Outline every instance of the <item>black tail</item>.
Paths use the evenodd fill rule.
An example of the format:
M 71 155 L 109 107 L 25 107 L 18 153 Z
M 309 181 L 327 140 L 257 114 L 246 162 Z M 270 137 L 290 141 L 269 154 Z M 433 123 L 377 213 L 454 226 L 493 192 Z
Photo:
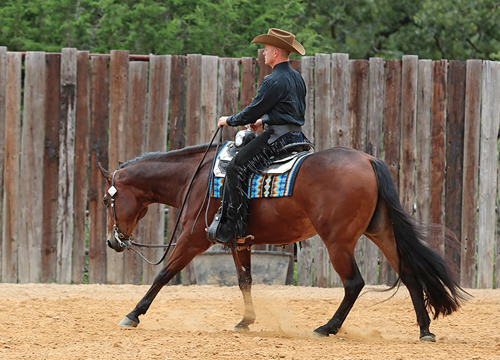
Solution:
M 451 314 L 459 308 L 461 301 L 465 300 L 467 294 L 452 276 L 442 256 L 429 247 L 426 242 L 426 232 L 418 226 L 413 218 L 405 212 L 400 202 L 399 196 L 388 168 L 384 161 L 372 158 L 371 163 L 377 178 L 380 198 L 387 204 L 393 225 L 399 260 L 399 267 L 398 271 L 400 275 L 398 282 L 405 276 L 410 277 L 412 282 L 421 287 L 428 310 L 434 314 L 434 318 Z

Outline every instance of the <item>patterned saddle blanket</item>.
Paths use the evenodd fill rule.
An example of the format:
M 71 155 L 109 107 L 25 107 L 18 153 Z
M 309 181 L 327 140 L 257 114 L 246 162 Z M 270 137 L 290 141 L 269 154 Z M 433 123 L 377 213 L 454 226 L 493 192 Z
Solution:
M 265 198 L 291 196 L 293 192 L 293 189 L 296 177 L 301 165 L 305 158 L 313 153 L 310 149 L 309 151 L 298 151 L 275 159 L 272 165 L 260 173 L 255 173 L 250 176 L 248 184 L 249 191 L 248 198 Z M 211 193 L 211 197 L 220 198 L 222 192 L 226 167 L 237 152 L 235 142 L 226 142 L 222 149 L 219 151 L 214 168 L 214 179 Z

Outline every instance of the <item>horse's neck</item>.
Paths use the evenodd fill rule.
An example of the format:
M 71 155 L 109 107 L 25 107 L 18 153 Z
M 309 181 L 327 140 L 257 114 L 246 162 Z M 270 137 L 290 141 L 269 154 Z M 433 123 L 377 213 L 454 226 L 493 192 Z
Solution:
M 192 177 L 198 166 L 203 154 L 194 153 L 192 154 L 184 154 L 180 153 L 175 156 L 170 156 L 160 161 L 151 161 L 144 165 L 140 172 L 145 192 L 149 194 L 149 202 L 154 203 L 159 203 L 180 208 L 186 192 L 190 184 Z

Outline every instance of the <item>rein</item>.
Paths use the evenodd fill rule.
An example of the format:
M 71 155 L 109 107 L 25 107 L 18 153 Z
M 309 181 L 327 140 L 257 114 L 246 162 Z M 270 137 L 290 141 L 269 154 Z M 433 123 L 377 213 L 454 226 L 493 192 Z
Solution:
M 168 245 L 152 245 L 139 243 L 132 241 L 132 233 L 128 237 L 118 228 L 115 206 L 115 199 L 114 197 L 118 191 L 115 186 L 115 177 L 118 170 L 115 170 L 112 177 L 112 186 L 108 189 L 108 193 L 111 197 L 111 205 L 114 224 L 113 227 L 115 238 L 121 247 L 124 247 L 128 250 L 132 250 L 138 254 L 144 261 L 151 265 L 158 265 L 164 261 L 169 251 L 171 246 L 176 246 L 173 242 L 180 220 L 182 214 L 195 179 L 205 159 L 207 154 L 213 143 L 220 129 L 218 127 L 206 150 L 198 166 L 193 175 L 184 199 L 179 213 Z M 149 260 L 134 247 L 157 248 L 167 248 L 161 258 L 155 263 Z

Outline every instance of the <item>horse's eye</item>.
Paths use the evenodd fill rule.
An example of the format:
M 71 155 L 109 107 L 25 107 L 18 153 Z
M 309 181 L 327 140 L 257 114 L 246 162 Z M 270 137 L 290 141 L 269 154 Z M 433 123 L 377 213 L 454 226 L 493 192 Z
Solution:
M 110 198 L 106 197 L 104 197 L 103 200 L 104 205 L 107 207 L 109 207 L 111 200 Z

